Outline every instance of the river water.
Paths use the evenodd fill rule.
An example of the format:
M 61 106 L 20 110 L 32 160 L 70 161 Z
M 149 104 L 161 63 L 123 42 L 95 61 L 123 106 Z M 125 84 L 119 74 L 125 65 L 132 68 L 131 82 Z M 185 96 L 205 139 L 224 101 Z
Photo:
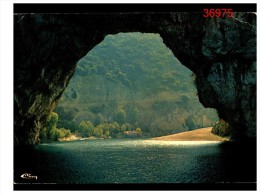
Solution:
M 44 144 L 38 145 L 29 156 L 21 153 L 15 156 L 15 182 L 18 183 L 22 180 L 18 177 L 24 173 L 30 173 L 37 176 L 36 182 L 41 183 L 80 184 L 93 183 L 215 183 L 238 182 L 256 182 L 256 162 L 255 153 L 250 151 L 217 142 L 195 141 L 188 142 L 178 141 L 138 140 L 116 139 L 111 139 L 107 140 L 94 140 L 63 142 Z

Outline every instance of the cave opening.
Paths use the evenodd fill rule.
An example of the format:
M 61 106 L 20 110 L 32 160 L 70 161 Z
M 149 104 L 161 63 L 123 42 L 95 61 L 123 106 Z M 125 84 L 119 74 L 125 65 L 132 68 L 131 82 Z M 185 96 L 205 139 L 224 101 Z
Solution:
M 182 64 L 192 70 L 196 75 L 195 81 L 199 99 L 203 106 L 217 109 L 220 118 L 225 120 L 230 124 L 232 140 L 239 142 L 251 142 L 256 140 L 256 96 L 256 81 L 255 77 L 256 61 L 255 41 L 256 43 L 255 26 L 256 16 L 250 13 L 237 15 L 238 19 L 233 19 L 228 22 L 218 18 L 216 23 L 212 20 L 202 20 L 199 13 L 169 13 L 160 14 L 152 13 L 127 14 L 123 15 L 119 14 L 103 15 L 74 14 L 60 15 L 45 14 L 25 15 L 15 15 L 14 20 L 14 78 L 14 144 L 18 146 L 34 145 L 38 142 L 40 129 L 43 128 L 42 124 L 51 111 L 55 108 L 74 71 L 77 61 L 103 40 L 106 35 L 122 32 L 140 32 L 159 33 L 167 47 L 171 49 L 174 54 Z M 230 26 L 235 26 L 237 30 L 229 31 Z M 247 36 L 241 36 L 236 31 L 247 34 Z M 243 49 L 237 50 L 239 44 Z M 248 21 L 252 26 L 245 25 Z M 57 25 L 60 28 L 52 28 Z
M 179 62 L 170 49 L 165 46 L 162 39 L 159 34 L 149 33 L 131 32 L 133 33 L 119 33 L 115 35 L 107 35 L 103 41 L 97 45 L 84 57 L 78 61 L 74 74 L 70 81 L 68 86 L 59 100 L 58 105 L 52 114 L 57 114 L 57 128 L 63 131 L 59 133 L 62 139 L 70 139 L 65 137 L 71 134 L 85 138 L 94 136 L 101 138 L 144 137 L 152 137 L 168 135 L 192 130 L 202 128 L 210 127 L 219 120 L 215 109 L 208 108 L 204 108 L 200 102 L 196 94 L 195 79 L 195 74 Z M 41 131 L 40 139 L 46 139 L 47 136 L 46 129 Z
M 143 32 L 157 32 L 163 38 L 165 45 L 170 48 L 183 65 L 196 72 L 196 81 L 200 102 L 206 107 L 213 107 L 217 109 L 220 117 L 228 121 L 232 127 L 234 139 L 239 142 L 256 139 L 255 103 L 256 70 L 254 17 L 249 14 L 238 13 L 237 17 L 246 22 L 233 19 L 226 21 L 219 18 L 215 20 L 202 20 L 199 13 L 148 13 L 130 14 L 125 15 L 117 14 L 105 15 L 85 14 L 78 14 L 54 15 L 50 14 L 18 15 L 14 17 L 14 57 L 14 143 L 16 147 L 15 160 L 15 182 L 27 182 L 21 179 L 21 175 L 28 173 L 39 177 L 37 181 L 45 183 L 154 183 L 207 182 L 256 182 L 254 150 L 242 146 L 234 149 L 229 144 L 217 145 L 213 143 L 209 145 L 174 145 L 155 143 L 140 141 L 121 141 L 117 140 L 107 141 L 102 140 L 92 141 L 76 141 L 37 145 L 39 134 L 46 117 L 56 106 L 73 73 L 77 61 L 99 43 L 109 34 L 138 31 Z M 111 106 L 119 107 L 113 111 L 124 119 L 124 111 L 129 116 L 124 105 L 110 102 L 112 91 L 101 90 Z M 156 111 L 161 107 L 165 108 L 162 115 L 167 115 L 164 119 L 171 119 L 166 113 L 168 109 L 172 109 L 167 100 L 160 101 L 163 96 L 158 95 L 157 102 L 149 105 Z M 158 90 L 165 94 L 170 88 L 166 79 L 176 78 L 168 71 L 165 76 L 165 81 L 162 77 L 153 86 L 162 82 L 165 83 Z M 122 75 L 118 86 L 134 84 L 124 79 L 124 71 L 120 71 L 113 69 L 111 77 Z M 105 117 L 105 121 L 115 118 L 115 114 L 105 113 L 93 118 L 93 123 Z M 90 106 L 89 116 L 101 113 L 103 106 Z M 28 154 L 24 150 L 16 149 L 28 145 L 34 145 L 34 155 Z M 71 99 L 79 99 L 81 95 L 75 89 L 68 92 Z M 143 87 L 138 91 L 152 97 L 154 91 L 149 93 L 148 87 Z M 138 92 L 133 97 L 129 96 L 132 104 L 137 104 Z M 58 121 L 58 114 L 52 114 L 58 128 L 63 128 Z M 112 89 L 118 85 L 112 81 L 105 81 Z M 143 134 L 152 127 L 140 127 Z M 91 68 L 96 74 L 104 68 Z M 150 74 L 137 72 L 140 78 Z M 126 88 L 116 97 L 124 96 Z M 81 83 L 95 82 L 93 78 Z M 91 118 L 85 116 L 80 122 Z M 148 86 L 151 82 L 140 82 Z M 69 111 L 66 116 L 73 116 Z M 247 23 L 253 24 L 249 29 Z M 114 115 L 111 119 L 106 115 Z M 137 107 L 139 112 L 144 109 Z M 65 127 L 62 132 L 68 132 Z M 184 96 L 183 101 L 188 100 Z M 152 122 L 158 121 L 154 118 Z

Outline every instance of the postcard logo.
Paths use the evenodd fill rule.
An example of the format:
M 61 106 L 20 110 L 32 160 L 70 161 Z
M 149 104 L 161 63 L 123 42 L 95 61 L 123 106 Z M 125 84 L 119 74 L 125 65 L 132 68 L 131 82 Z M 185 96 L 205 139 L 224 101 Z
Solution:
M 31 180 L 37 180 L 37 176 L 32 176 L 32 175 L 28 173 L 25 173 L 21 175 L 21 178 Z

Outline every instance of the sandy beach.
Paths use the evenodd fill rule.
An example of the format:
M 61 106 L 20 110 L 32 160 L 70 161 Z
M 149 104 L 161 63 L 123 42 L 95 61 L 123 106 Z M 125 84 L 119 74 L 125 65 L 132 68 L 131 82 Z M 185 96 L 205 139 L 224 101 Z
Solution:
M 227 138 L 223 138 L 219 136 L 212 133 L 211 134 L 212 127 L 207 127 L 209 128 L 203 128 L 181 133 L 170 135 L 158 137 L 152 138 L 154 140 L 173 141 L 228 141 L 228 139 Z

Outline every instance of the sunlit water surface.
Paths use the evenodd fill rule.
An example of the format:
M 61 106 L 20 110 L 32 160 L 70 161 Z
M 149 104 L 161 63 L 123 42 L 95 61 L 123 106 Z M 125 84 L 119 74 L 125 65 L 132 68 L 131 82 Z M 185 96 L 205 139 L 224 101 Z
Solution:
M 38 145 L 33 153 L 33 158 L 29 158 L 25 165 L 20 163 L 15 166 L 15 174 L 20 174 L 26 172 L 32 173 L 38 177 L 37 182 L 44 183 L 71 183 L 75 184 L 92 183 L 208 183 L 231 182 L 255 182 L 256 179 L 254 158 L 252 154 L 245 156 L 249 152 L 233 149 L 229 146 L 225 146 L 218 142 L 196 141 L 169 141 L 147 140 L 111 140 L 95 140 L 64 142 L 45 144 Z M 245 157 L 249 160 L 243 161 Z

